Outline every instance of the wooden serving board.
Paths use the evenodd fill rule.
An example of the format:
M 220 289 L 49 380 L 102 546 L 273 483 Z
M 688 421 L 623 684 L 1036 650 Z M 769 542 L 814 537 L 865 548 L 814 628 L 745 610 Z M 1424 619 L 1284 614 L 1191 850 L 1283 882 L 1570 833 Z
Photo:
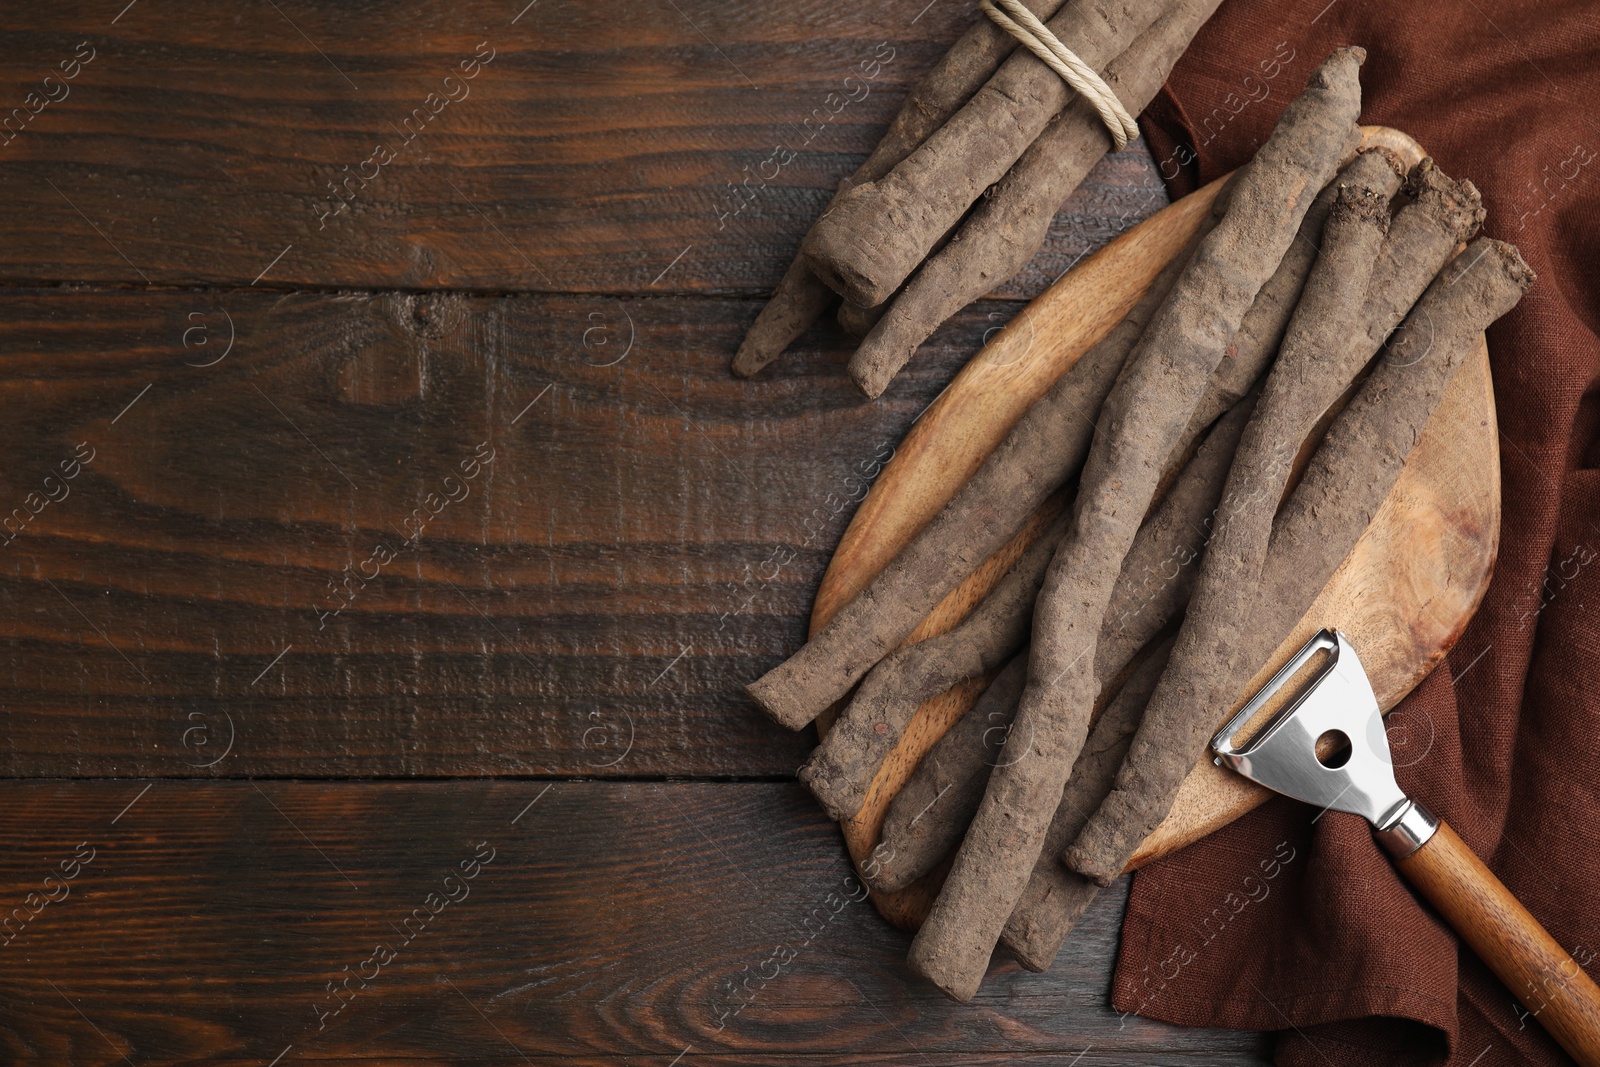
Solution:
M 1378 514 L 1311 608 L 1231 708 L 1217 709 L 1219 725 L 1320 627 L 1338 627 L 1353 639 L 1384 711 L 1388 711 L 1442 659 L 1478 606 L 1493 571 L 1498 542 L 1500 493 L 1496 419 L 1486 344 L 1458 372 Z M 857 512 L 823 577 L 812 616 L 813 633 L 855 596 L 948 501 L 1040 395 L 1133 306 L 1165 263 L 1186 244 L 1221 188 L 1221 179 L 1159 212 L 1109 244 L 1034 300 L 980 351 L 914 426 Z M 971 707 L 990 679 L 980 677 L 923 704 L 873 782 L 860 815 L 842 824 L 849 852 L 859 866 L 875 846 L 888 804 L 929 748 Z M 1266 790 L 1203 759 L 1186 779 L 1173 810 L 1131 862 L 1133 868 L 1176 850 L 1237 818 L 1266 799 Z M 950 630 L 976 605 L 1047 522 L 1042 513 L 938 605 L 907 641 L 912 643 Z M 896 894 L 873 893 L 879 911 L 898 925 L 914 928 L 926 913 L 943 877 L 942 869 Z M 1365 127 L 1362 144 L 1388 146 L 1410 166 L 1424 153 L 1408 135 L 1383 127 Z M 825 731 L 834 718 L 831 711 L 818 722 Z

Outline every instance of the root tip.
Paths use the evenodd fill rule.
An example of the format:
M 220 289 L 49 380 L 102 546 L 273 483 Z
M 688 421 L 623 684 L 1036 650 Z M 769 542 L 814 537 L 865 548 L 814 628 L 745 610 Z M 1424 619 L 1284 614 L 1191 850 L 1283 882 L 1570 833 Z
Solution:
M 853 360 L 848 371 L 853 382 L 861 393 L 868 399 L 876 399 L 882 395 L 888 384 L 886 380 L 878 380 L 882 377 L 873 368 L 858 367 Z
M 740 346 L 731 362 L 730 369 L 734 376 L 741 378 L 749 378 L 754 376 L 777 360 L 782 354 L 782 349 L 776 348 L 764 338 L 753 336 L 759 331 L 753 327 Z
M 1006 943 L 1018 963 L 1025 969 L 1034 973 L 1043 973 L 1049 969 L 1054 959 L 1053 953 L 1046 959 L 1034 944 L 1025 941 L 1017 944 Z
M 941 954 L 936 951 L 929 951 L 925 946 L 923 938 L 919 933 L 908 956 L 908 963 L 913 971 L 932 983 L 953 1000 L 959 1003 L 968 1003 L 977 991 L 983 976 L 983 970 L 979 968 L 975 975 L 948 967 Z
M 764 677 L 745 686 L 745 691 L 769 717 L 781 725 L 791 730 L 798 731 L 810 723 L 814 716 L 782 699 L 777 688 Z
M 1116 870 L 1110 870 L 1103 856 L 1081 845 L 1074 845 L 1064 853 L 1062 859 L 1066 866 L 1103 888 L 1112 884 L 1121 872 L 1121 865 L 1117 865 Z
M 1520 254 L 1520 250 L 1512 243 L 1494 240 L 1492 246 L 1503 261 L 1504 269 L 1509 277 L 1525 292 L 1537 280 L 1537 274 Z
M 852 787 L 840 770 L 822 757 L 820 748 L 809 762 L 800 768 L 797 777 L 809 790 L 832 819 L 842 823 L 853 819 L 859 814 L 865 795 Z

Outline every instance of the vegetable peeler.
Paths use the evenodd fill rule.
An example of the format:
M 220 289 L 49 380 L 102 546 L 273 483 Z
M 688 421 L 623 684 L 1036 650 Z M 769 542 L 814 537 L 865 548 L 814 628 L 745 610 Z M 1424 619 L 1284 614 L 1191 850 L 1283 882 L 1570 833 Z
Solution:
M 1341 632 L 1321 630 L 1211 739 L 1215 762 L 1273 790 L 1320 807 L 1364 816 L 1401 873 L 1578 1063 L 1600 1067 L 1600 989 L 1448 825 L 1402 791 L 1395 778 L 1382 712 L 1355 650 Z M 1319 654 L 1326 654 L 1307 682 L 1242 747 L 1234 744 L 1240 731 Z

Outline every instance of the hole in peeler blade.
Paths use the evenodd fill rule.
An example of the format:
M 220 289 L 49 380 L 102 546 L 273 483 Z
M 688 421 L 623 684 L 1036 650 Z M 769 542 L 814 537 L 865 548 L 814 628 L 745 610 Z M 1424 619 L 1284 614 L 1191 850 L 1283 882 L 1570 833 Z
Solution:
M 1353 749 L 1349 736 L 1343 730 L 1331 729 L 1323 733 L 1316 742 L 1315 753 L 1318 760 L 1323 766 L 1332 769 L 1338 769 L 1346 765 L 1351 757 Z

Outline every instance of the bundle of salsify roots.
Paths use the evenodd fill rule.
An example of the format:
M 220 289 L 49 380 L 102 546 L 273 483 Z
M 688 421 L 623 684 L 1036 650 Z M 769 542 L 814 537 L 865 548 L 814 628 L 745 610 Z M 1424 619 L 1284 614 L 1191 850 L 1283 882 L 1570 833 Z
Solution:
M 897 557 L 796 654 L 747 688 L 776 721 L 798 730 L 845 697 L 849 702 L 800 775 L 834 818 L 855 817 L 874 777 L 921 702 L 961 682 L 1000 671 L 974 707 L 926 755 L 889 808 L 879 844 L 862 873 L 876 890 L 896 891 L 955 856 L 911 951 L 912 967 L 959 1001 L 974 995 L 998 942 L 1032 970 L 1048 968 L 1075 920 L 1160 822 L 1230 704 L 1307 610 L 1372 520 L 1444 392 L 1488 325 L 1515 305 L 1535 277 L 1511 244 L 1474 236 L 1485 217 L 1477 190 L 1424 160 L 1409 170 L 1384 148 L 1359 149 L 1360 47 L 1328 56 L 1252 160 L 1232 177 L 1194 238 L 1125 318 L 1036 401 L 987 461 Z M 949 633 L 900 647 L 930 610 L 1043 509 L 1057 517 L 974 610 Z M 1295 482 L 1296 456 L 1315 446 Z
M 1056 211 L 1114 142 L 1094 103 L 1073 93 L 1061 77 L 993 21 L 981 17 L 911 91 L 875 151 L 844 184 L 803 240 L 800 252 L 746 336 L 731 366 L 734 374 L 748 378 L 768 366 L 840 297 L 839 324 L 862 340 L 848 367 L 851 377 L 867 396 L 876 398 L 940 323 L 1021 271 L 1041 245 Z M 1129 113 L 1136 115 L 1150 102 L 1193 37 L 1221 0 L 1122 0 L 1101 4 L 1056 0 L 1020 0 L 1102 80 Z

